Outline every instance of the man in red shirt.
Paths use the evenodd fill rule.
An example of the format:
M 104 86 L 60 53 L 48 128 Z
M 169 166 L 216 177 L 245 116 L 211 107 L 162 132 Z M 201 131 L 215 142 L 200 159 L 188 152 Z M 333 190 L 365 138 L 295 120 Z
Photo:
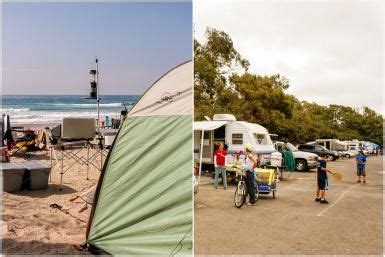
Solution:
M 225 164 L 226 166 L 227 153 L 228 152 L 224 150 L 224 144 L 222 143 L 220 143 L 218 150 L 217 149 L 214 153 L 215 176 L 214 182 L 215 188 L 216 190 L 218 186 L 218 184 L 219 174 L 222 173 L 222 180 L 224 188 L 225 191 L 227 188 L 226 169 Z

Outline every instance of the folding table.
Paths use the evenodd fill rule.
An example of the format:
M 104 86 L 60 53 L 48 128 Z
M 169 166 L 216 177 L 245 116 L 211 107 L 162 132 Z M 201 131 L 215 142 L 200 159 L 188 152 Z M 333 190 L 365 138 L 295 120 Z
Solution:
M 54 161 L 59 170 L 60 178 L 60 190 L 62 187 L 64 174 L 76 164 L 86 165 L 87 172 L 86 179 L 89 179 L 89 173 L 90 165 L 101 171 L 103 167 L 104 162 L 108 153 L 110 145 L 103 142 L 102 137 L 101 141 L 97 140 L 90 141 L 90 140 L 62 141 L 60 141 L 56 144 L 47 144 L 50 151 L 50 158 L 51 166 L 53 166 L 53 161 Z M 117 130 L 110 130 L 102 131 L 102 135 L 107 134 L 111 136 L 111 134 L 117 134 Z M 68 163 L 65 165 L 63 160 L 68 160 Z M 84 156 L 84 151 L 86 153 Z M 51 182 L 51 175 L 50 180 Z
M 51 166 L 53 166 L 53 160 L 57 166 L 59 170 L 60 178 L 60 190 L 62 187 L 63 181 L 63 177 L 66 172 L 76 164 L 85 165 L 87 166 L 87 180 L 89 175 L 89 163 L 90 157 L 89 159 L 90 149 L 90 142 L 86 140 L 77 140 L 79 141 L 59 142 L 56 144 L 50 144 L 48 145 L 50 153 L 50 158 Z M 73 160 L 68 164 L 64 166 L 64 160 Z M 79 155 L 86 150 L 87 154 L 86 157 Z M 51 175 L 50 180 L 51 182 Z

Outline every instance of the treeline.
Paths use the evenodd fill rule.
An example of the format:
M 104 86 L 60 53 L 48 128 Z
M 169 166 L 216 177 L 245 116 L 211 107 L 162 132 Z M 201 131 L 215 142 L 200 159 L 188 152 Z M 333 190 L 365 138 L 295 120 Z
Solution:
M 371 141 L 382 145 L 383 135 L 383 117 L 366 106 L 361 113 L 350 107 L 339 105 L 324 106 L 299 100 L 294 96 L 285 92 L 290 85 L 289 80 L 279 74 L 265 76 L 254 74 L 248 71 L 249 63 L 234 47 L 232 40 L 226 33 L 209 27 L 206 32 L 206 41 L 203 45 L 195 39 L 194 43 L 195 63 L 194 82 L 195 120 L 203 120 L 205 115 L 211 117 L 216 113 L 227 113 L 234 114 L 238 120 L 243 120 L 259 124 L 267 128 L 270 133 L 278 134 L 280 140 L 286 139 L 294 143 L 302 143 L 314 140 L 318 138 L 337 138 L 341 140 L 357 139 Z

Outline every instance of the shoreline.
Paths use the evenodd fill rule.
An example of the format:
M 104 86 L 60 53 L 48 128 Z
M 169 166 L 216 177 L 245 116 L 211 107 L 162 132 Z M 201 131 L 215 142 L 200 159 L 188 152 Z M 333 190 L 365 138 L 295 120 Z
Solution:
M 56 126 L 61 124 L 57 122 L 57 123 L 52 122 L 52 123 L 17 123 L 12 123 L 11 121 L 11 125 L 13 128 L 18 127 L 24 127 L 25 130 L 28 129 L 35 131 L 42 130 L 40 129 L 45 129 L 47 127 L 51 128 Z

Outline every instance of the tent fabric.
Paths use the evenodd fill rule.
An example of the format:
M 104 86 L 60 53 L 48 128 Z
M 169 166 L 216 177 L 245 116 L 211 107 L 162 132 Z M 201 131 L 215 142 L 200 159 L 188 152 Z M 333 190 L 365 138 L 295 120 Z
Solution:
M 154 83 L 146 93 L 142 96 L 140 100 L 131 110 L 127 116 L 144 116 L 148 115 L 152 116 L 157 115 L 192 115 L 193 93 L 192 82 L 193 84 L 193 64 L 191 60 L 172 69 Z
M 193 167 L 192 156 L 192 95 L 193 69 L 192 62 L 190 61 L 173 68 L 153 84 L 130 111 L 127 118 L 123 123 L 114 141 L 105 163 L 98 183 L 87 229 L 87 242 L 91 251 L 116 255 L 192 255 L 192 171 Z
M 148 117 L 129 117 L 124 123 L 113 147 L 105 172 L 88 238 L 88 243 L 110 254 L 151 255 L 171 255 L 176 253 L 184 255 L 192 255 L 192 185 L 191 181 L 192 163 L 191 151 L 192 147 L 192 116 L 150 116 Z
M 94 197 L 96 188 L 96 184 L 95 186 L 93 186 L 80 195 L 79 198 L 83 200 L 84 202 L 89 204 L 93 204 Z
M 197 121 L 196 123 L 195 121 L 193 126 L 195 131 L 200 131 L 204 130 L 205 131 L 209 131 L 214 130 L 226 124 L 228 122 L 226 121 Z

